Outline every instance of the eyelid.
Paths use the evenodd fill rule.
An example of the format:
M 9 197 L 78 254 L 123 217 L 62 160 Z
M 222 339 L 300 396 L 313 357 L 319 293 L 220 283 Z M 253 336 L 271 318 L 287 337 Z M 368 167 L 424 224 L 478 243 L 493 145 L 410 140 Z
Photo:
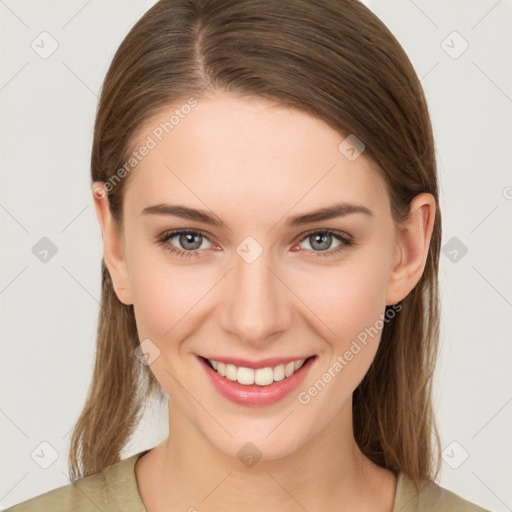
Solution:
M 171 238 L 180 234 L 185 233 L 193 233 L 200 234 L 210 242 L 214 242 L 212 240 L 213 236 L 198 228 L 178 228 L 176 229 L 172 229 L 165 231 L 160 235 L 158 237 L 159 240 L 166 238 Z M 353 236 L 346 232 L 332 228 L 314 228 L 302 233 L 293 239 L 297 241 L 295 243 L 301 242 L 307 237 L 312 234 L 317 233 L 324 233 L 324 232 L 336 234 L 344 237 L 349 240 L 353 240 Z
M 338 241 L 340 244 L 333 249 L 322 251 L 306 250 L 306 256 L 311 258 L 326 257 L 333 257 L 344 251 L 344 250 L 357 245 L 355 238 L 346 232 L 335 229 L 325 228 L 314 228 L 301 234 L 293 246 L 294 247 L 303 242 L 313 234 L 328 234 Z M 172 254 L 189 257 L 198 256 L 205 250 L 199 249 L 189 251 L 179 248 L 169 243 L 169 240 L 181 234 L 186 233 L 199 234 L 209 242 L 214 243 L 212 240 L 213 237 L 200 229 L 190 228 L 180 228 L 164 231 L 157 239 L 157 244 L 162 246 Z
M 315 233 L 329 233 L 334 234 L 345 237 L 346 238 L 352 241 L 354 237 L 348 233 L 344 231 L 332 228 L 315 228 L 317 229 L 312 229 L 301 234 L 298 239 L 300 241 Z
M 211 239 L 214 238 L 212 235 L 208 234 L 200 229 L 192 228 L 179 228 L 175 229 L 171 229 L 164 232 L 157 237 L 157 241 L 164 242 L 169 240 L 181 234 L 187 233 L 198 234 L 213 244 L 215 242 Z M 195 251 L 186 251 L 192 253 Z M 175 248 L 178 250 L 182 250 L 183 249 Z M 197 249 L 196 251 L 202 251 Z

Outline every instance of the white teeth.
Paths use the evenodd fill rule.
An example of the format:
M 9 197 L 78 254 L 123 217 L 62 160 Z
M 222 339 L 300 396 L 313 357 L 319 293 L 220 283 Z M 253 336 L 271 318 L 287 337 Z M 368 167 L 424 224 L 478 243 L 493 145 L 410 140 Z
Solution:
M 209 360 L 213 368 L 221 375 L 232 381 L 236 381 L 241 384 L 246 385 L 254 385 L 267 386 L 275 382 L 280 381 L 290 376 L 301 368 L 305 361 L 305 358 L 285 364 L 280 364 L 275 367 L 267 367 L 254 370 L 254 369 L 243 367 L 238 367 L 234 365 L 217 361 Z
M 255 383 L 255 372 L 251 369 L 246 368 L 244 367 L 240 367 L 237 371 L 237 381 L 242 384 L 247 385 L 251 385 Z
M 265 367 L 267 368 L 258 369 L 252 372 L 255 376 L 254 380 L 255 384 L 262 386 L 266 386 L 272 384 L 274 380 L 273 375 L 273 369 L 270 367 Z
M 285 377 L 285 365 L 283 364 L 279 364 L 281 365 L 276 366 L 273 371 L 273 377 L 274 381 L 279 381 L 284 379 Z
M 230 380 L 232 381 L 236 381 L 237 379 L 237 370 L 238 370 L 236 366 L 232 364 L 226 364 L 225 369 L 225 377 Z

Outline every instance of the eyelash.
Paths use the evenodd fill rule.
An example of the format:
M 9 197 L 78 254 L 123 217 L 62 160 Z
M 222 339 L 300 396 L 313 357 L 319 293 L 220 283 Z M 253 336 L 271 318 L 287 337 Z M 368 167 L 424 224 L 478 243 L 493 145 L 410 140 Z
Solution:
M 298 243 L 301 243 L 308 238 L 315 234 L 329 234 L 342 243 L 333 250 L 319 251 L 313 251 L 316 255 L 311 257 L 328 257 L 336 255 L 347 247 L 351 247 L 356 244 L 353 238 L 349 237 L 338 231 L 325 229 L 327 230 L 321 230 L 311 231 L 307 233 L 300 239 Z M 202 250 L 198 249 L 191 251 L 186 251 L 178 249 L 168 243 L 169 240 L 180 234 L 191 234 L 195 235 L 199 234 L 211 242 L 211 240 L 202 232 L 198 230 L 189 230 L 184 229 L 180 230 L 173 230 L 162 234 L 157 240 L 157 244 L 162 246 L 171 253 L 181 257 L 189 258 L 193 256 L 198 256 L 198 253 Z

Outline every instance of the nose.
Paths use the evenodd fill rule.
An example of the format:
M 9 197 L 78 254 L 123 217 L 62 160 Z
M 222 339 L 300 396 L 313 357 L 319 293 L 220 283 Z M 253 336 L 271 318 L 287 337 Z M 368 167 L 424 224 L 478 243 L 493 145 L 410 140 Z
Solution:
M 289 328 L 293 316 L 292 307 L 289 299 L 291 294 L 285 283 L 285 279 L 273 267 L 270 251 L 263 251 L 255 260 L 245 259 L 237 254 L 233 257 L 234 267 L 229 273 L 225 282 L 225 298 L 220 315 L 221 328 L 226 332 L 237 338 L 238 342 L 253 346 L 259 346 L 273 341 Z

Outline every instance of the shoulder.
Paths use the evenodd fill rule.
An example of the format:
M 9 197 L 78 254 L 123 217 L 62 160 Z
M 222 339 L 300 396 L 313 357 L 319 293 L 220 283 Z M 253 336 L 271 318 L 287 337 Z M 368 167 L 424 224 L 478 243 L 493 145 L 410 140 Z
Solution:
M 417 491 L 411 479 L 404 473 L 398 473 L 397 486 L 395 500 L 395 504 L 392 512 L 422 512 L 426 511 L 445 512 L 491 512 L 476 504 L 466 500 L 459 495 L 451 491 L 440 486 L 434 482 L 426 482 L 421 485 L 419 491 Z
M 144 507 L 139 495 L 134 471 L 135 461 L 147 451 L 143 451 L 106 468 L 100 473 L 83 478 L 64 486 L 49 491 L 6 509 L 4 512 L 39 512 L 45 510 L 56 512 L 97 512 L 101 510 L 112 512 L 118 510 L 145 511 Z
M 8 508 L 5 512 L 33 512 L 45 510 L 60 511 L 92 511 L 103 510 L 106 506 L 104 494 L 105 494 L 105 478 L 103 473 L 99 473 L 76 481 L 76 482 L 51 490 L 45 493 L 29 499 L 12 507 Z

